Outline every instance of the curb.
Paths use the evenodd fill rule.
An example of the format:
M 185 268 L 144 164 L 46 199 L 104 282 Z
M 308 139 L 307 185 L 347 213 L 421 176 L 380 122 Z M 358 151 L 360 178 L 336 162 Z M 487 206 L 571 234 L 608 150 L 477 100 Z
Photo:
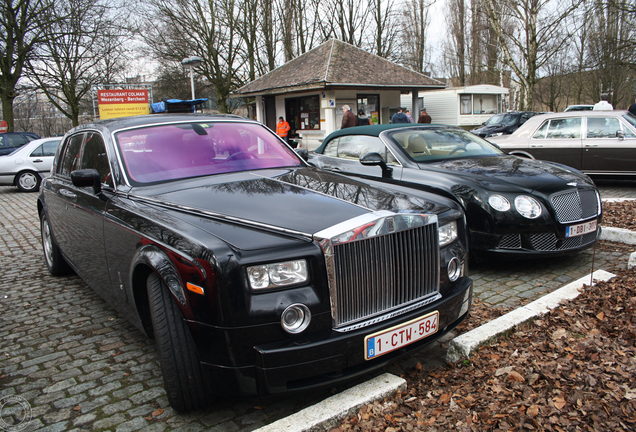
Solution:
M 607 241 L 627 244 L 632 245 L 636 245 L 636 231 L 631 231 L 626 229 L 601 226 L 601 233 L 598 239 Z
M 457 337 L 450 342 L 447 353 L 447 361 L 454 362 L 469 355 L 483 345 L 508 331 L 557 307 L 564 301 L 576 298 L 584 286 L 592 281 L 606 281 L 612 279 L 615 275 L 603 270 L 597 270 L 590 276 L 586 276 L 568 284 L 549 294 L 525 306 L 519 308 L 511 312 Z
M 354 413 L 364 405 L 393 394 L 399 390 L 405 390 L 407 385 L 405 380 L 389 373 L 386 373 L 375 378 L 360 384 L 328 398 L 299 412 L 257 429 L 256 432 L 307 432 L 313 430 L 327 430 L 336 426 L 339 421 Z

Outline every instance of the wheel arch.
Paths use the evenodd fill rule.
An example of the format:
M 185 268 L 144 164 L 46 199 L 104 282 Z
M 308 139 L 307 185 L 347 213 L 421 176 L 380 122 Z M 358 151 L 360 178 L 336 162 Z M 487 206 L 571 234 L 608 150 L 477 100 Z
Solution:
M 531 154 L 525 151 L 520 150 L 516 150 L 514 151 L 510 151 L 509 154 L 512 155 L 524 158 L 535 160 L 535 157 Z
M 168 288 L 180 307 L 185 308 L 187 304 L 186 296 L 183 288 L 184 286 L 180 276 L 169 256 L 161 249 L 154 245 L 146 245 L 138 250 L 132 262 L 131 279 L 132 292 L 137 312 L 141 320 L 144 330 L 149 337 L 153 339 L 153 334 L 147 288 L 147 279 L 153 273 L 158 274 Z

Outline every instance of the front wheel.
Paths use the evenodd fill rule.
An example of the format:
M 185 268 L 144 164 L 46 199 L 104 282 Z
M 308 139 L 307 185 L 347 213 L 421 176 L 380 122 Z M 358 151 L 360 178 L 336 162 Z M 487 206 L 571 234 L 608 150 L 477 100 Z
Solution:
M 53 239 L 50 227 L 46 213 L 42 210 L 41 219 L 41 237 L 45 261 L 50 274 L 54 276 L 61 276 L 70 273 L 71 269 L 65 260 L 59 248 Z
M 164 384 L 170 405 L 177 411 L 182 412 L 198 409 L 206 406 L 208 402 L 208 397 L 198 356 L 192 336 L 180 310 L 168 290 L 165 284 L 157 274 L 153 272 L 147 280 L 147 288 L 154 336 L 156 341 L 156 346 L 160 361 Z
M 41 181 L 41 177 L 37 173 L 30 171 L 26 171 L 18 174 L 15 183 L 19 190 L 23 192 L 38 192 Z

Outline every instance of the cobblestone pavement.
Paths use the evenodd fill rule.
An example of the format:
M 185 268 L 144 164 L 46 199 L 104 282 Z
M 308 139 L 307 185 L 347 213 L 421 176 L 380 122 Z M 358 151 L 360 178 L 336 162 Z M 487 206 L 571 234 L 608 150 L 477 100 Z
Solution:
M 269 398 L 238 401 L 220 399 L 211 408 L 187 414 L 177 414 L 168 405 L 153 343 L 120 316 L 76 276 L 54 278 L 48 274 L 42 256 L 36 206 L 36 194 L 19 193 L 16 188 L 0 187 L 0 386 L 0 397 L 20 396 L 30 403 L 32 418 L 24 430 L 60 431 L 64 430 L 169 431 L 249 431 L 288 415 L 329 396 L 333 389 L 283 398 Z M 537 297 L 589 273 L 594 256 L 594 269 L 624 267 L 629 254 L 625 249 L 603 247 L 571 257 L 552 260 L 482 264 L 471 269 L 476 295 L 480 300 L 497 305 L 514 306 Z M 443 361 L 443 349 L 432 347 L 407 358 L 388 370 L 398 373 L 413 366 L 418 362 L 439 363 Z M 601 183 L 603 197 L 636 197 L 636 182 L 618 183 Z M 0 414 L 0 424 L 22 419 L 19 415 L 11 416 L 5 405 Z

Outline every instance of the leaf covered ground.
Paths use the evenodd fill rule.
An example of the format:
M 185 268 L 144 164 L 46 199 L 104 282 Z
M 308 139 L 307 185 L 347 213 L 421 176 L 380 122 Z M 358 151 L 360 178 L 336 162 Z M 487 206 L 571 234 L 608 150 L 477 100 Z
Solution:
M 585 287 L 579 297 L 472 354 L 470 358 L 430 370 L 419 366 L 403 375 L 408 384 L 407 390 L 392 397 L 362 407 L 357 414 L 347 418 L 330 432 L 359 431 L 380 431 L 387 432 L 410 431 L 636 431 L 636 270 L 609 269 L 618 276 L 612 280 Z M 465 332 L 508 311 L 476 301 L 469 319 L 457 330 Z M 635 210 L 625 211 L 626 204 L 605 207 L 604 226 L 610 217 L 617 227 L 633 229 Z M 624 246 L 602 243 L 596 247 L 631 249 Z

